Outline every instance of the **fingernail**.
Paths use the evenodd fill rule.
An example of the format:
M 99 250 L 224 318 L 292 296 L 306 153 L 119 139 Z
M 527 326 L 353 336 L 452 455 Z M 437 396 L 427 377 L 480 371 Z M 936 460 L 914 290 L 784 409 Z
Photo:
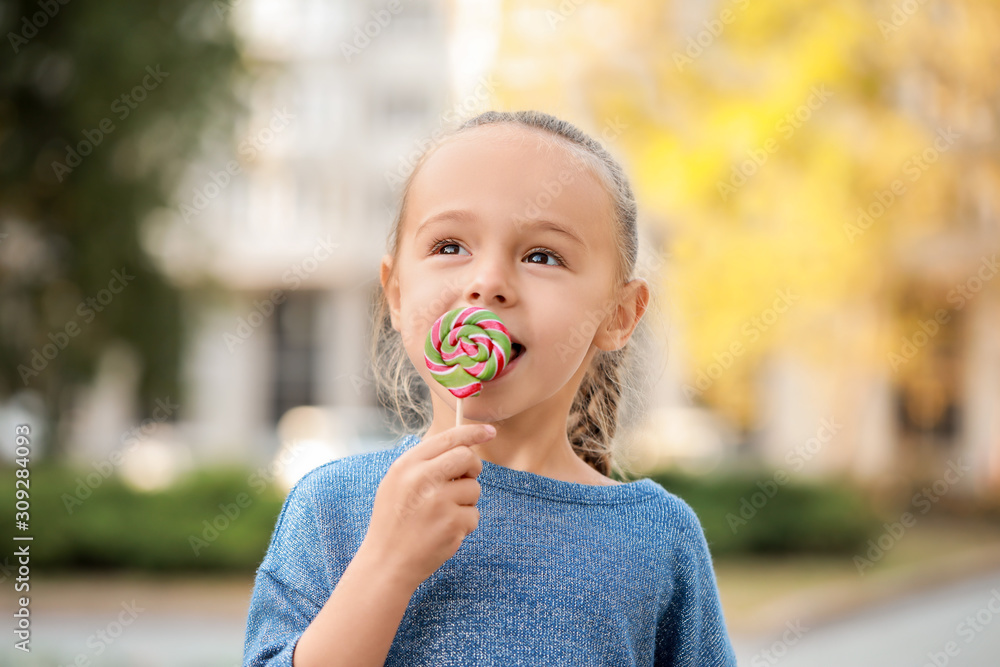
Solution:
M 496 429 L 493 425 L 488 424 L 486 425 L 485 426 L 486 432 L 490 435 L 495 435 L 496 433 Z

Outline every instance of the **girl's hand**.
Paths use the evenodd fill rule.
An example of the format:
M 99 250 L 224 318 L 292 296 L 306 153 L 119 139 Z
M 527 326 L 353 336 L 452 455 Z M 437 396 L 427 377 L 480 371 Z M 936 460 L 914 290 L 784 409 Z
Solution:
M 482 470 L 482 461 L 469 445 L 486 442 L 496 436 L 490 426 L 480 424 L 458 426 L 426 438 L 399 456 L 389 467 L 376 492 L 369 528 L 359 551 L 374 559 L 387 573 L 414 590 L 457 551 L 465 537 L 477 528 L 479 519 L 478 502 L 480 486 L 476 478 Z

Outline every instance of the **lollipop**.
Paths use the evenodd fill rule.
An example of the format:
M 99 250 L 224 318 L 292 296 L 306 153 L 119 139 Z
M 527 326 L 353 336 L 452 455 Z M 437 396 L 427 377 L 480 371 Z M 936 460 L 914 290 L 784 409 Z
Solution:
M 508 330 L 497 315 L 486 309 L 477 307 L 465 307 L 451 310 L 440 317 L 431 328 L 425 343 L 425 362 L 435 379 L 459 399 L 457 421 L 461 423 L 462 399 L 480 394 L 482 383 L 498 377 L 510 360 L 512 344 Z

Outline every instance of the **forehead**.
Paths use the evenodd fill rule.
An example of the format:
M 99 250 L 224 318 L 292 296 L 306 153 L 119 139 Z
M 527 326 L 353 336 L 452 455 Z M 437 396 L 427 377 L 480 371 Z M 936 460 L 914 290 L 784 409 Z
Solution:
M 612 232 L 613 205 L 607 188 L 594 171 L 593 163 L 564 140 L 545 131 L 507 124 L 481 126 L 450 137 L 427 157 L 411 183 L 407 198 L 407 224 L 411 229 L 424 218 L 440 210 L 467 209 L 479 216 L 500 222 L 524 218 L 555 219 L 570 225 L 597 245 L 607 242 Z

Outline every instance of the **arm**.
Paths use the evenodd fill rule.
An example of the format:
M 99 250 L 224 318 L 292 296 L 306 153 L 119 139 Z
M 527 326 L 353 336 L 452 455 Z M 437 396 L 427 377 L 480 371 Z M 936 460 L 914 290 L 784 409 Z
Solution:
M 482 470 L 482 461 L 466 444 L 485 441 L 495 436 L 496 430 L 470 424 L 453 428 L 420 441 L 415 447 L 400 455 L 390 466 L 380 483 L 373 503 L 371 519 L 361 545 L 321 610 L 302 635 L 294 652 L 294 667 L 319 667 L 323 665 L 383 665 L 410 600 L 417 588 L 457 551 L 463 539 L 478 526 L 479 485 L 475 478 Z
M 682 527 L 675 532 L 677 543 L 672 555 L 673 583 L 670 602 L 658 620 L 654 664 L 658 666 L 685 667 L 737 667 L 735 655 L 728 636 L 707 541 L 696 515 L 686 503 L 682 503 Z
M 328 550 L 321 541 L 314 508 L 316 488 L 304 478 L 289 494 L 282 508 L 266 554 L 257 573 L 249 608 L 243 662 L 245 667 L 308 667 L 314 665 L 383 665 L 397 630 L 416 585 L 387 574 L 392 571 L 363 543 L 338 580 L 331 571 Z M 335 586 L 331 594 L 331 581 Z
M 293 667 L 332 667 L 336 665 L 384 665 L 389 650 L 415 588 L 387 574 L 388 570 L 366 556 L 363 545 L 346 569 L 332 594 L 299 640 L 294 652 Z
M 289 493 L 257 577 L 248 620 L 244 667 L 308 667 L 345 664 L 383 665 L 415 589 L 458 551 L 463 539 L 479 525 L 477 477 L 483 463 L 468 445 L 492 439 L 497 431 L 469 423 L 425 439 L 398 457 L 389 467 L 376 492 L 368 528 L 358 550 L 340 573 L 340 566 L 349 554 L 332 553 L 338 544 L 324 544 L 316 509 L 323 502 L 337 503 L 335 486 L 310 472 Z M 323 517 L 324 524 L 344 519 Z

